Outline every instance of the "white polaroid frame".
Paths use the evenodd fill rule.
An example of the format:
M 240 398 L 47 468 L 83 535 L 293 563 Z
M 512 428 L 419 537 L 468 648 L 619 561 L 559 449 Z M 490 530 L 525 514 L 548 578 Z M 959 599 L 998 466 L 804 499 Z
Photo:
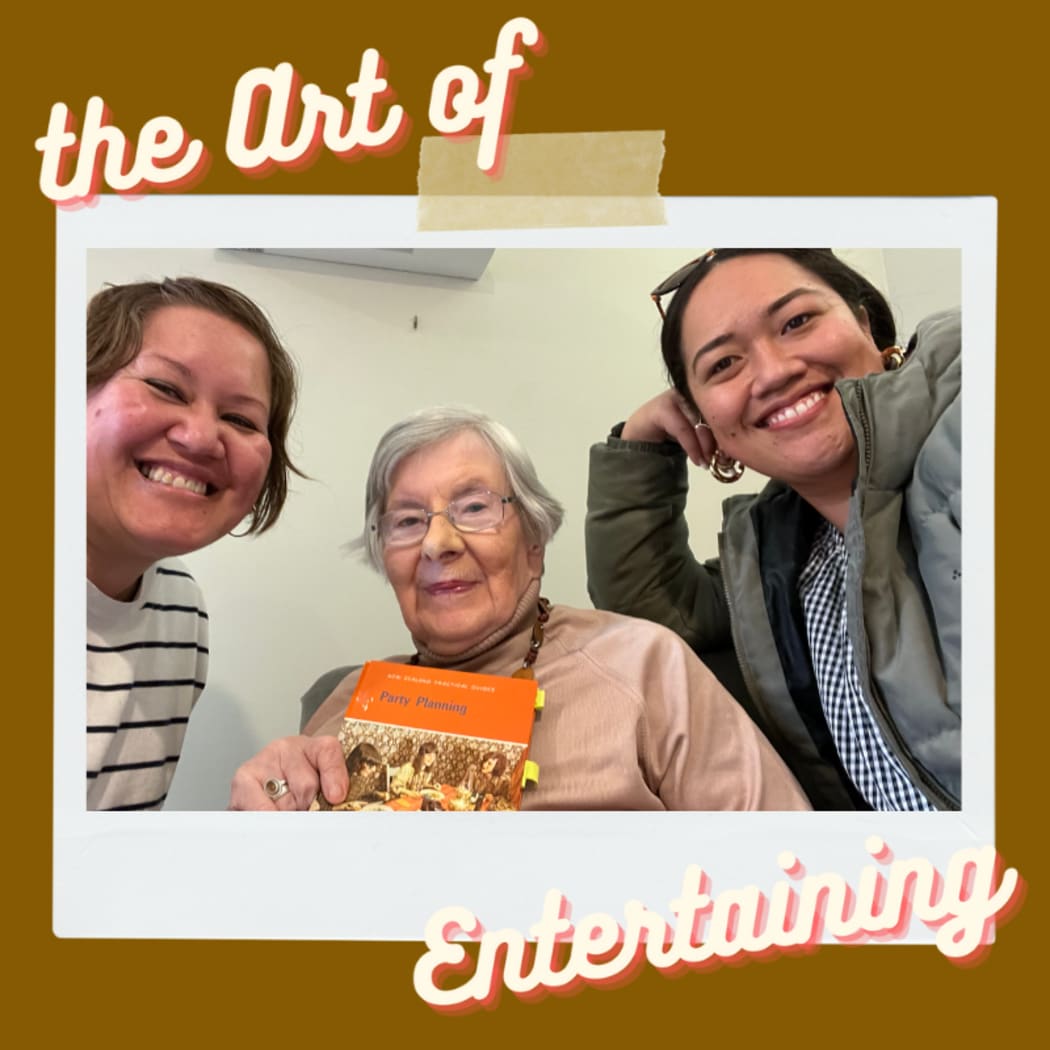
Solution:
M 870 834 L 883 837 L 898 858 L 922 856 L 941 869 L 960 848 L 994 844 L 994 411 L 997 205 L 992 198 L 668 198 L 666 226 L 419 233 L 415 197 L 156 196 L 132 202 L 104 196 L 92 207 L 58 213 L 56 257 L 56 378 L 55 687 L 53 928 L 62 937 L 267 938 L 421 940 L 426 922 L 437 910 L 456 904 L 470 908 L 489 929 L 508 927 L 525 931 L 538 919 L 548 890 L 563 891 L 579 916 L 594 912 L 622 915 L 625 902 L 638 899 L 666 916 L 690 864 L 703 866 L 715 892 L 753 884 L 764 889 L 784 877 L 776 856 L 791 849 L 812 873 L 837 872 L 852 883 L 871 858 L 864 845 Z M 258 247 L 263 230 L 270 248 L 434 248 L 681 247 L 684 253 L 713 244 L 960 249 L 964 371 L 980 377 L 964 403 L 963 472 L 965 491 L 963 622 L 963 809 L 955 813 L 568 813 L 476 814 L 467 819 L 415 820 L 394 813 L 335 820 L 305 814 L 187 813 L 94 813 L 84 809 L 84 741 L 82 716 L 85 629 L 84 330 L 86 252 L 103 248 Z M 906 939 L 927 944 L 933 932 L 914 921 Z

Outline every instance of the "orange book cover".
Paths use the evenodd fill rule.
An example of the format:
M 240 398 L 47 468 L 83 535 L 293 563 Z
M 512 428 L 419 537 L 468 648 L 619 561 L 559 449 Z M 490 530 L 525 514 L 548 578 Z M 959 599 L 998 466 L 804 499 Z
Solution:
M 345 801 L 332 805 L 320 795 L 310 808 L 328 810 L 463 811 L 519 809 L 538 692 L 535 680 L 479 674 L 381 661 L 366 662 L 345 713 L 340 736 L 351 784 Z

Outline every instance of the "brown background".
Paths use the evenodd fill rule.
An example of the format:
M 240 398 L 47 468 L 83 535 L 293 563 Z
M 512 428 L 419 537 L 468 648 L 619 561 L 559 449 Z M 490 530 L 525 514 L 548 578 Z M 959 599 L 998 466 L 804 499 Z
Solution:
M 6 24 L 4 190 L 12 238 L 6 250 L 7 405 L 2 418 L 7 471 L 3 536 L 9 551 L 6 789 L 8 825 L 3 874 L 8 972 L 4 990 L 8 1031 L 38 1030 L 81 1046 L 233 1041 L 246 1046 L 421 1038 L 431 1045 L 471 1045 L 505 1036 L 523 1042 L 645 1034 L 654 1039 L 776 1038 L 787 1045 L 981 1037 L 1035 1017 L 1030 991 L 1046 926 L 1041 770 L 1045 767 L 1042 608 L 1044 527 L 1028 494 L 1040 455 L 1046 365 L 1043 260 L 1046 232 L 1045 171 L 1033 144 L 1044 137 L 1045 69 L 1042 35 L 1007 3 L 982 16 L 954 6 L 938 16 L 913 4 L 812 4 L 777 13 L 746 5 L 645 6 L 626 18 L 596 4 L 567 14 L 549 3 L 433 5 L 425 11 L 340 4 L 329 17 L 297 4 L 266 15 L 261 7 L 189 2 L 168 9 L 121 3 L 63 14 L 41 4 L 22 9 L 26 29 Z M 997 410 L 997 764 L 997 847 L 1028 883 L 1028 897 L 982 965 L 958 970 L 931 948 L 835 948 L 670 980 L 649 969 L 627 986 L 523 1004 L 506 995 L 498 1009 L 462 1017 L 435 1016 L 411 990 L 411 969 L 422 947 L 406 944 L 60 941 L 50 933 L 51 653 L 54 250 L 53 207 L 38 192 L 39 155 L 32 149 L 56 100 L 82 115 L 88 95 L 100 94 L 126 132 L 161 113 L 175 116 L 210 148 L 213 164 L 197 193 L 413 194 L 431 81 L 440 68 L 460 61 L 480 70 L 505 19 L 522 13 L 537 21 L 549 45 L 518 92 L 514 132 L 667 129 L 663 195 L 995 195 L 1000 201 Z M 399 99 L 415 120 L 401 152 L 347 164 L 325 155 L 310 169 L 249 180 L 224 159 L 225 126 L 235 80 L 250 68 L 290 60 L 304 77 L 335 95 L 356 78 L 360 54 L 369 45 L 380 49 Z M 69 698 L 69 718 L 82 718 L 80 696 Z M 318 879 L 353 892 L 329 872 Z

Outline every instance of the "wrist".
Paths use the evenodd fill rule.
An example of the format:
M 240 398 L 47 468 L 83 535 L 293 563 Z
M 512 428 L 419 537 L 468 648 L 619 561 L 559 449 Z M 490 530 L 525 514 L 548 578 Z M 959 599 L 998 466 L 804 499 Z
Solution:
M 624 441 L 641 442 L 649 444 L 660 444 L 667 440 L 667 434 L 660 428 L 637 420 L 630 416 L 620 428 L 619 437 Z

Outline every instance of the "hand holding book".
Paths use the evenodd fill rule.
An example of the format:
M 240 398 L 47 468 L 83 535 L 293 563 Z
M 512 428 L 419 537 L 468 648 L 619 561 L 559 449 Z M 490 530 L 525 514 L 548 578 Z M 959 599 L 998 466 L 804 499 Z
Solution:
M 351 785 L 360 782 L 360 756 L 367 751 L 371 768 L 386 770 L 388 781 L 386 804 L 376 796 L 374 779 L 363 782 L 374 792 L 369 798 L 377 805 L 329 805 L 322 797 L 310 808 L 468 811 L 480 809 L 517 809 L 520 805 L 522 778 L 534 716 L 537 688 L 534 680 L 485 675 L 378 661 L 364 666 L 348 705 L 340 735 Z
M 334 737 L 294 736 L 275 740 L 237 770 L 231 786 L 230 810 L 306 810 L 317 796 L 333 802 L 343 801 L 348 794 L 349 780 L 343 750 Z M 288 790 L 276 798 L 267 795 L 263 785 L 269 780 L 284 781 Z

